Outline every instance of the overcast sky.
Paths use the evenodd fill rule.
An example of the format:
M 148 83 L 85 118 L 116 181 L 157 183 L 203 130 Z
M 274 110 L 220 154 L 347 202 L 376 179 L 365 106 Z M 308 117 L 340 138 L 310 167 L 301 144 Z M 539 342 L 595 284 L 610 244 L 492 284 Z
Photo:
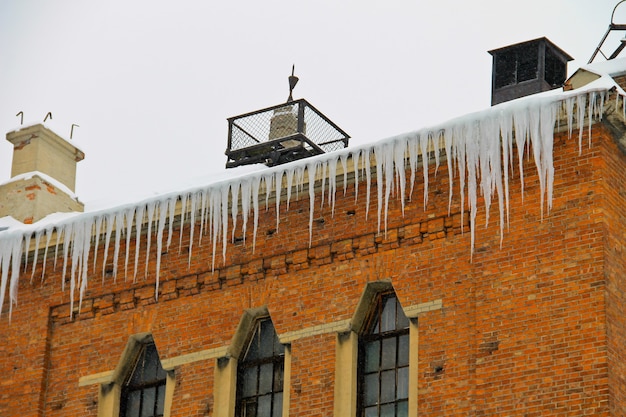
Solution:
M 150 196 L 196 178 L 223 175 L 227 140 L 227 118 L 284 102 L 288 95 L 287 78 L 294 63 L 299 81 L 293 98 L 305 98 L 353 137 L 350 144 L 361 144 L 429 126 L 490 106 L 491 57 L 486 51 L 544 35 L 576 59 L 569 64 L 569 73 L 586 64 L 608 27 L 617 0 L 374 0 L 240 0 L 236 1 L 170 0 L 0 0 L 0 127 L 3 134 L 19 127 L 18 111 L 25 113 L 25 124 L 43 121 L 47 111 L 54 115 L 45 125 L 67 139 L 72 125 L 76 122 L 73 141 L 85 151 L 86 159 L 79 164 L 76 191 L 81 200 L 96 207 L 103 200 Z M 5 139 L 0 142 L 0 183 L 9 180 L 12 147 Z M 626 23 L 626 2 L 616 9 L 615 23 Z M 613 36 L 605 48 L 609 55 L 620 41 Z

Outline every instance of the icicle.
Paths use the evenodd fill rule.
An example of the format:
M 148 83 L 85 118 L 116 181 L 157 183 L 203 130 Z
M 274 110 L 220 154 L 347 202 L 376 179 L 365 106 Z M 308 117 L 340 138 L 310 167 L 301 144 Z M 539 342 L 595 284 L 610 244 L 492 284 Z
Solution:
M 411 185 L 409 195 L 409 199 L 412 199 L 416 177 L 418 162 L 419 149 L 418 146 L 418 136 L 414 135 L 410 135 L 407 139 L 407 147 L 409 159 L 410 173 L 410 181 Z
M 427 209 L 428 199 L 428 167 L 429 159 L 428 150 L 429 140 L 429 136 L 428 132 L 424 131 L 419 135 L 420 152 L 422 157 L 423 178 L 424 186 L 424 198 L 423 202 L 425 211 Z
M 448 215 L 452 214 L 451 213 L 451 209 L 452 205 L 454 176 L 453 165 L 452 167 L 454 157 L 452 152 L 453 134 L 451 128 L 446 128 L 443 133 L 446 158 L 447 165 L 448 169 L 449 192 L 448 201 Z M 412 166 L 412 177 L 411 181 L 413 182 L 414 178 L 413 169 L 413 163 Z M 414 189 L 412 185 L 411 190 Z
M 582 154 L 582 140 L 583 134 L 584 122 L 586 107 L 586 96 L 581 94 L 576 97 L 577 101 L 577 108 L 578 112 L 577 116 L 577 120 L 579 131 L 579 154 Z
M 308 174 L 308 178 L 309 200 L 310 204 L 309 205 L 309 247 L 311 247 L 312 239 L 312 234 L 314 214 L 315 196 L 315 184 L 316 172 L 318 168 L 318 164 L 315 162 L 311 162 L 306 165 L 306 167 Z
M 140 253 L 141 243 L 142 227 L 145 215 L 146 207 L 142 204 L 136 208 L 135 213 L 135 256 L 134 261 L 133 282 L 136 282 L 137 273 Z M 129 228 L 127 238 L 127 245 L 130 241 L 131 229 Z M 128 258 L 125 262 L 128 263 Z
M 260 184 L 261 178 L 255 175 L 252 180 L 252 193 L 253 215 L 253 221 L 254 219 L 253 226 L 253 254 L 255 253 L 256 245 L 256 240 L 258 228 L 259 210 L 259 203 L 258 199 L 259 199 Z
M 358 194 L 359 188 L 358 186 L 359 182 L 360 160 L 359 160 L 361 152 L 360 150 L 355 151 L 357 152 L 352 153 L 353 167 L 355 178 L 354 177 L 355 197 L 355 205 L 358 200 Z
M 156 257 L 155 280 L 155 300 L 158 300 L 160 280 L 160 269 L 162 256 L 163 244 L 163 235 L 168 214 L 168 209 L 176 205 L 176 199 L 168 199 L 159 202 L 158 214 L 159 212 L 157 231 L 157 250 Z
M 94 252 L 93 267 L 93 271 L 95 274 L 98 255 L 98 251 L 100 238 L 102 231 L 103 220 L 103 216 L 97 216 L 95 223 L 94 237 L 93 237 L 95 244 Z
M 201 192 L 195 192 L 191 194 L 190 215 L 190 219 L 189 223 L 190 229 L 188 261 L 188 268 L 192 267 L 191 266 L 191 261 L 193 250 L 193 246 L 195 227 L 195 219 L 197 208 L 198 198 L 202 198 Z
M 124 217 L 131 214 L 124 211 L 120 211 L 115 214 L 115 233 L 114 250 L 113 265 L 113 269 L 114 283 L 117 278 L 119 257 L 121 238 L 122 238 L 124 223 Z
M 510 222 L 510 213 L 509 190 L 509 164 L 512 168 L 513 160 L 512 135 L 512 119 L 510 115 L 504 112 L 500 114 L 499 122 L 500 130 L 500 135 L 502 142 L 502 149 L 503 153 L 502 162 L 504 185 L 505 206 L 506 214 L 506 224 L 508 229 Z
M 363 165 L 365 170 L 366 178 L 366 213 L 365 218 L 368 219 L 369 209 L 370 205 L 371 187 L 371 179 L 370 152 L 370 148 L 366 148 L 362 150 Z
M 37 262 L 38 254 L 40 243 L 40 239 L 42 235 L 44 232 L 44 230 L 37 230 L 35 233 L 35 248 L 34 252 L 33 259 L 32 271 L 30 281 L 32 283 L 34 276 L 36 268 Z
M 144 279 L 147 278 L 148 274 L 149 259 L 151 248 L 152 232 L 152 228 L 156 206 L 159 202 L 158 200 L 147 203 L 147 231 L 146 235 L 147 239 L 146 252 L 145 264 L 144 275 Z
M 278 232 L 279 228 L 280 218 L 280 204 L 281 198 L 282 184 L 283 172 L 279 172 L 275 174 L 276 192 L 275 210 L 276 212 L 276 231 Z M 235 197 L 232 205 L 236 205 L 237 200 Z M 233 231 L 235 226 L 233 224 Z
M 226 257 L 228 238 L 228 216 L 229 196 L 231 188 L 230 185 L 226 185 L 221 188 L 221 212 L 222 216 L 221 220 L 222 226 L 222 258 L 225 265 L 226 262 Z M 237 205 L 236 200 L 232 202 L 232 205 Z M 213 259 L 215 259 L 215 252 L 213 255 Z
M 328 163 L 328 177 L 329 187 L 328 194 L 329 204 L 331 208 L 331 216 L 334 217 L 335 206 L 336 200 L 336 191 L 337 183 L 336 185 L 337 169 L 337 163 L 339 162 L 339 158 L 333 158 Z
M 184 193 L 181 197 L 181 221 L 180 225 L 179 248 L 179 254 L 181 253 L 182 249 L 182 244 L 184 232 L 184 227 L 187 209 L 187 205 L 189 197 L 189 193 Z
M 348 171 L 347 162 L 348 155 L 349 154 L 345 153 L 340 155 L 340 160 L 343 172 L 343 195 L 345 196 L 347 192 L 348 175 Z M 355 169 L 356 171 L 356 166 Z
M 407 148 L 407 141 L 404 137 L 395 142 L 395 151 L 393 156 L 394 160 L 395 170 L 395 177 L 396 177 L 399 190 L 402 217 L 404 217 L 405 211 L 405 200 L 406 180 L 405 173 L 406 169 L 405 162 L 405 156 Z

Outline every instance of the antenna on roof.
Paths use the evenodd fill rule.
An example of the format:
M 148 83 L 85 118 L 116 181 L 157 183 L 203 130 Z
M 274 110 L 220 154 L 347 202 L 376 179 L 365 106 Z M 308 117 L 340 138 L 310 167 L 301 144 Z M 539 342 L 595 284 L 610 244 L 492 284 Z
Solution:
M 45 117 L 43 121 L 44 121 L 45 123 L 48 118 L 49 117 L 52 121 L 52 113 L 50 112 L 48 112 Z
M 289 102 L 293 101 L 293 98 L 292 93 L 294 88 L 299 80 L 299 78 L 298 77 L 294 75 L 295 67 L 295 63 L 292 67 L 292 73 L 288 78 L 290 91 L 289 92 L 289 96 L 287 102 Z
M 81 127 L 77 124 L 72 124 L 71 127 L 70 135 L 70 139 L 72 139 L 73 135 L 74 127 Z
M 17 113 L 16 116 L 20 116 L 21 117 L 20 121 L 20 125 L 23 125 L 23 121 L 24 115 L 23 111 L 21 111 Z
M 620 44 L 614 52 L 608 57 L 600 50 L 609 35 L 613 30 L 622 31 L 626 31 L 626 24 L 618 24 L 614 23 L 614 18 L 616 10 L 622 3 L 626 2 L 626 0 L 620 0 L 617 4 L 613 10 L 611 17 L 611 21 L 607 31 L 598 45 L 588 63 L 591 64 L 599 52 L 605 59 L 609 60 L 613 59 L 618 56 L 621 52 L 626 46 L 626 39 L 621 40 Z

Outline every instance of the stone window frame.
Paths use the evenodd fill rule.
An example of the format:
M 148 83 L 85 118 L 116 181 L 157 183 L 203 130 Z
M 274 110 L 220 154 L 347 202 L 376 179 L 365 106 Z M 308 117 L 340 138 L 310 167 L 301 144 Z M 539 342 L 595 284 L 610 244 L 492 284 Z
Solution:
M 239 360 L 245 353 L 246 345 L 255 329 L 258 321 L 267 318 L 272 319 L 267 306 L 257 308 L 245 309 L 238 326 L 225 355 L 216 359 L 213 396 L 214 400 L 214 417 L 234 417 L 235 413 L 237 394 L 237 377 Z M 284 363 L 283 396 L 283 404 L 282 417 L 289 417 L 291 366 L 291 344 L 283 343 L 285 348 Z M 280 336 L 277 331 L 280 340 Z
M 121 399 L 123 384 L 133 371 L 135 366 L 136 361 L 145 344 L 154 343 L 158 350 L 158 346 L 154 340 L 151 333 L 140 333 L 131 336 L 120 358 L 120 360 L 114 371 L 108 375 L 108 378 L 100 383 L 98 406 L 98 417 L 119 417 L 120 413 Z M 164 410 L 163 417 L 170 417 L 175 384 L 175 376 L 173 370 L 164 368 L 166 375 L 166 382 Z M 161 363 L 163 367 L 162 359 Z
M 337 333 L 335 373 L 336 371 L 334 398 L 334 416 L 357 416 L 358 404 L 358 396 L 359 336 L 364 330 L 373 307 L 378 297 L 384 293 L 394 292 L 398 298 L 405 314 L 409 320 L 409 394 L 408 405 L 409 415 L 417 415 L 418 374 L 418 350 L 419 338 L 418 334 L 417 309 L 408 310 L 401 301 L 389 280 L 368 283 L 358 303 L 351 321 L 349 331 Z

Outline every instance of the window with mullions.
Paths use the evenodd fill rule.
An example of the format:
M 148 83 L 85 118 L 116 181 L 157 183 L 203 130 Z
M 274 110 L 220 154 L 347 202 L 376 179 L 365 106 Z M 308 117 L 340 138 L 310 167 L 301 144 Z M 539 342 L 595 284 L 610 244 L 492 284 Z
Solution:
M 236 413 L 236 417 L 282 417 L 285 348 L 279 341 L 273 325 L 270 319 L 266 318 L 258 322 L 244 355 L 238 366 Z
M 364 332 L 360 337 L 359 350 L 359 397 L 358 416 L 363 417 L 403 417 L 408 416 L 409 352 L 409 322 L 394 292 L 378 295 L 375 305 Z
M 159 417 L 163 416 L 164 410 L 164 405 L 166 381 L 166 373 L 163 369 L 154 343 L 149 343 L 144 345 L 134 366 L 134 368 L 128 379 L 123 386 L 122 391 L 120 407 L 120 417 Z

